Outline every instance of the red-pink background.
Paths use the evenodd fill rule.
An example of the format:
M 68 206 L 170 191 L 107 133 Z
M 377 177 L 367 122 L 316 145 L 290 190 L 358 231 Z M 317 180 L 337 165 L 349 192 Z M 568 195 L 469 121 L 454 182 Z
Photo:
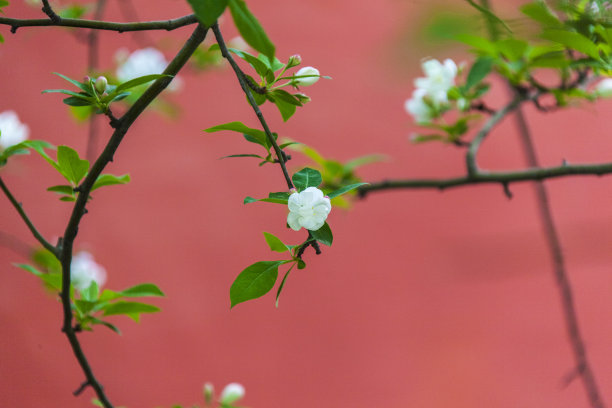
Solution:
M 256 408 L 476 407 L 523 408 L 588 406 L 580 382 L 561 386 L 573 364 L 548 256 L 537 216 L 532 187 L 528 184 L 512 185 L 514 198 L 508 201 L 499 186 L 478 186 L 445 191 L 379 192 L 356 204 L 350 212 L 334 209 L 329 218 L 336 242 L 319 257 L 307 251 L 308 268 L 291 274 L 277 310 L 272 294 L 230 310 L 228 292 L 233 279 L 244 267 L 258 260 L 276 259 L 263 240 L 262 231 L 269 231 L 295 244 L 304 237 L 285 228 L 286 209 L 273 204 L 241 204 L 245 195 L 260 196 L 283 189 L 284 182 L 277 166 L 258 167 L 249 159 L 217 160 L 228 154 L 249 152 L 250 147 L 237 134 L 203 134 L 203 128 L 235 120 L 258 126 L 232 73 L 226 68 L 203 73 L 183 72 L 184 89 L 172 98 L 182 107 L 178 122 L 148 112 L 135 123 L 107 171 L 117 174 L 130 172 L 132 183 L 98 191 L 81 226 L 75 247 L 90 250 L 109 272 L 108 288 L 119 289 L 143 282 L 157 282 L 168 297 L 155 301 L 164 311 L 143 317 L 140 325 L 120 316 L 112 320 L 124 331 L 121 337 L 103 328 L 79 336 L 92 365 L 114 404 L 135 408 L 201 403 L 201 385 L 208 380 L 219 389 L 232 380 L 246 385 L 244 405 Z M 385 1 L 365 3 L 323 0 L 270 2 L 255 0 L 248 2 L 275 42 L 281 60 L 295 53 L 333 79 L 306 89 L 313 101 L 284 124 L 275 109 L 264 109 L 274 131 L 317 148 L 325 155 L 343 160 L 375 152 L 386 154 L 390 160 L 359 171 L 367 181 L 385 178 L 458 176 L 464 171 L 462 151 L 448 145 L 410 145 L 408 136 L 415 128 L 403 109 L 423 57 L 469 59 L 462 47 L 441 52 L 420 46 L 414 25 L 427 16 L 428 2 Z M 88 407 L 91 389 L 76 399 L 71 393 L 84 378 L 61 331 L 61 307 L 31 275 L 10 265 L 25 259 L 7 247 L 0 248 L 0 407 Z M 605 396 L 611 401 L 612 361 L 612 271 L 612 177 L 583 177 L 547 181 L 589 354 Z M 57 95 L 41 95 L 40 90 L 67 86 L 52 71 L 78 78 L 85 74 L 85 48 L 69 31 L 55 28 L 22 28 L 13 36 L 4 27 L 5 44 L 0 45 L 0 111 L 14 109 L 31 128 L 31 137 L 72 146 L 85 154 L 86 126 L 74 124 Z M 609 102 L 547 115 L 526 110 L 543 164 L 610 161 Z M 35 155 L 13 159 L 1 175 L 48 239 L 61 235 L 72 207 L 44 189 L 62 180 L 46 163 Z M 490 169 L 510 169 L 524 165 L 513 122 L 507 119 L 482 148 L 479 164 Z M 142 20 L 176 17 L 189 13 L 184 0 L 134 1 Z M 101 51 L 103 68 L 112 68 L 114 52 L 123 44 L 131 50 L 140 47 L 132 34 L 103 33 Z M 6 199 L 0 199 L 0 229 L 34 245 L 32 238 Z M 150 34 L 170 58 L 193 28 Z M 42 13 L 15 2 L 6 8 L 7 15 L 37 17 Z M 491 106 L 502 106 L 507 96 L 500 85 L 487 97 Z M 107 18 L 122 20 L 116 1 L 109 1 Z M 223 26 L 229 39 L 236 34 L 227 17 Z M 308 162 L 294 153 L 293 170 Z M 507 15 L 518 15 L 506 2 Z M 105 128 L 101 139 L 108 139 L 111 129 Z

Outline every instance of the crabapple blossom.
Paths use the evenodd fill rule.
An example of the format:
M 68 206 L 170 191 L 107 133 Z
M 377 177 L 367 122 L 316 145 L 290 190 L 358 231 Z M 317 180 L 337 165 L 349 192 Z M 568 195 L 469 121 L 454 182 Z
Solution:
M 229 383 L 223 390 L 220 397 L 220 402 L 225 405 L 228 405 L 244 397 L 245 393 L 245 389 L 241 384 L 237 383 Z
M 424 100 L 423 98 L 427 95 L 427 91 L 424 89 L 416 89 L 413 94 L 411 99 L 406 100 L 404 107 L 407 112 L 412 115 L 417 123 L 425 123 L 431 121 L 431 109 Z
M 29 127 L 21 122 L 20 121 L 17 114 L 12 110 L 8 110 L 0 113 L 0 150 L 3 150 L 9 147 L 27 140 L 29 135 Z
M 422 63 L 422 68 L 426 76 L 423 78 L 417 78 L 414 82 L 416 88 L 426 90 L 427 94 L 434 103 L 444 103 L 448 101 L 447 93 L 455 84 L 455 79 L 458 70 L 457 66 L 453 60 L 447 59 L 442 63 L 435 59 L 431 59 Z
M 612 96 L 612 78 L 605 78 L 602 80 L 596 85 L 595 90 L 598 95 L 603 96 Z
M 295 76 L 312 75 L 317 75 L 309 77 L 302 78 L 298 78 L 294 80 L 295 84 L 301 86 L 308 86 L 312 85 L 318 81 L 320 74 L 319 70 L 311 66 L 307 66 L 300 69 L 296 72 Z
M 76 289 L 81 292 L 89 288 L 90 285 L 95 281 L 100 288 L 106 281 L 106 270 L 100 265 L 95 262 L 93 257 L 89 252 L 83 251 L 75 255 L 72 260 L 71 269 L 71 282 Z
M 315 187 L 309 187 L 298 193 L 295 192 L 289 196 L 288 203 L 289 213 L 287 219 L 287 223 L 293 230 L 297 231 L 303 228 L 313 231 L 320 229 L 324 224 L 331 210 L 331 206 L 330 199 L 324 195 L 322 191 Z

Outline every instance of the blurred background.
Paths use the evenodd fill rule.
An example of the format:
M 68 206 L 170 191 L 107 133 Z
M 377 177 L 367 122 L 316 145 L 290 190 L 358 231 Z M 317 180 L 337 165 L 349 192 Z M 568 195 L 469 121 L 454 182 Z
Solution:
M 182 72 L 182 90 L 165 95 L 173 115 L 151 111 L 141 116 L 126 137 L 107 172 L 131 175 L 131 184 L 98 190 L 80 227 L 75 249 L 90 251 L 108 273 L 107 288 L 121 289 L 143 282 L 155 282 L 167 295 L 153 301 L 163 312 L 144 316 L 139 324 L 121 316 L 111 320 L 122 329 L 122 337 L 102 327 L 79 335 L 90 362 L 114 404 L 132 408 L 200 404 L 202 383 L 210 380 L 219 391 L 228 382 L 241 382 L 247 389 L 242 405 L 255 408 L 476 407 L 519 408 L 588 406 L 581 383 L 575 381 L 565 388 L 563 379 L 574 367 L 531 184 L 512 184 L 513 199 L 509 200 L 498 185 L 486 185 L 439 191 L 401 191 L 374 193 L 348 211 L 335 208 L 328 219 L 336 240 L 318 256 L 306 251 L 307 269 L 292 272 L 276 309 L 273 294 L 229 309 L 229 287 L 240 271 L 255 261 L 277 259 L 262 238 L 265 230 L 291 243 L 300 243 L 304 235 L 285 228 L 286 209 L 275 204 L 242 204 L 245 195 L 257 197 L 286 188 L 278 166 L 257 167 L 255 159 L 218 159 L 255 149 L 235 133 L 204 134 L 204 128 L 236 120 L 259 127 L 230 69 L 225 64 L 202 71 L 191 67 Z M 286 124 L 272 105 L 263 110 L 274 132 L 316 148 L 324 156 L 344 161 L 375 152 L 388 158 L 357 171 L 366 182 L 390 178 L 447 177 L 464 174 L 463 150 L 446 144 L 411 145 L 408 135 L 417 130 L 403 108 L 425 57 L 470 62 L 464 45 L 439 41 L 460 31 L 480 29 L 481 21 L 467 3 L 385 0 L 359 7 L 347 0 L 271 1 L 249 0 L 249 6 L 276 45 L 279 58 L 284 61 L 293 53 L 331 78 L 303 90 L 313 99 Z M 0 407 L 87 407 L 94 393 L 89 389 L 78 399 L 71 395 L 84 378 L 61 331 L 61 306 L 32 275 L 10 264 L 26 261 L 27 247 L 36 244 L 6 198 L 0 200 Z M 590 358 L 605 398 L 611 401 L 612 277 L 612 177 L 571 177 L 547 182 Z M 58 95 L 40 95 L 43 89 L 67 87 L 52 71 L 79 79 L 86 75 L 87 47 L 74 30 L 55 28 L 21 28 L 13 36 L 7 27 L 0 27 L 5 43 L 0 46 L 0 111 L 13 109 L 30 128 L 30 138 L 69 145 L 85 155 L 88 125 L 76 122 Z M 526 108 L 542 165 L 610 161 L 609 101 L 544 115 Z M 53 242 L 62 234 L 72 207 L 44 189 L 62 180 L 37 154 L 12 159 L 1 175 L 45 236 Z M 101 33 L 99 69 L 113 71 L 117 49 L 156 46 L 170 60 L 193 29 L 189 27 L 170 32 L 139 34 Z M 480 150 L 479 165 L 494 171 L 525 166 L 513 120 L 505 120 Z M 191 12 L 183 0 L 132 0 L 132 14 L 118 0 L 108 0 L 104 18 L 113 21 L 171 19 Z M 4 10 L 9 17 L 43 18 L 40 9 L 15 1 Z M 492 2 L 499 14 L 522 26 L 515 2 Z M 499 108 L 508 98 L 505 88 L 498 83 L 486 98 L 488 105 Z M 227 40 L 238 35 L 227 15 L 220 26 Z M 293 153 L 292 172 L 310 162 L 298 153 Z M 111 129 L 101 120 L 99 147 L 111 136 Z

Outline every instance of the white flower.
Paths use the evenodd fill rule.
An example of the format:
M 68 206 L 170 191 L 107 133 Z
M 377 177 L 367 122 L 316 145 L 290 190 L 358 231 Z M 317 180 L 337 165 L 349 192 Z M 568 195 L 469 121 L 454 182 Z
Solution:
M 592 1 L 590 4 L 589 8 L 592 14 L 598 14 L 600 11 L 600 9 L 596 1 Z
M 76 289 L 81 292 L 89 288 L 89 287 L 94 280 L 100 288 L 106 281 L 106 270 L 100 265 L 95 262 L 92 255 L 88 252 L 83 251 L 73 257 L 71 267 L 71 282 Z
M 320 74 L 319 70 L 310 66 L 300 68 L 294 76 L 311 75 L 317 75 L 311 77 L 299 78 L 294 80 L 295 84 L 301 86 L 308 86 L 312 85 L 318 81 Z
M 313 231 L 320 229 L 324 224 L 331 210 L 330 198 L 324 196 L 322 191 L 315 187 L 309 187 L 299 193 L 296 192 L 290 195 L 288 202 L 289 213 L 287 219 L 287 223 L 293 230 L 297 231 L 303 228 Z
M 427 91 L 424 89 L 416 89 L 413 94 L 411 99 L 406 100 L 404 107 L 407 112 L 412 115 L 417 123 L 426 123 L 430 121 L 431 117 L 431 107 L 427 105 L 423 99 L 427 95 Z
M 0 150 L 3 150 L 9 147 L 27 140 L 29 135 L 29 128 L 26 124 L 21 123 L 16 112 L 9 110 L 4 112 L 0 113 Z
M 612 78 L 605 78 L 599 82 L 596 86 L 595 89 L 596 93 L 600 95 L 601 96 L 612 96 Z
M 249 47 L 248 43 L 240 36 L 236 36 L 228 41 L 228 46 L 231 48 L 237 49 L 241 51 L 246 51 L 250 48 Z
M 245 389 L 241 384 L 237 383 L 229 383 L 223 390 L 220 397 L 221 404 L 231 404 L 236 401 L 244 397 L 245 393 Z
M 422 63 L 422 68 L 426 76 L 423 78 L 417 78 L 414 82 L 416 88 L 425 90 L 434 103 L 444 103 L 448 101 L 447 94 L 451 87 L 455 86 L 455 78 L 457 74 L 457 65 L 450 59 L 446 59 L 443 64 L 435 59 L 431 59 Z
M 137 50 L 126 56 L 127 52 L 124 48 L 117 51 L 116 58 L 123 61 L 116 71 L 116 75 L 120 82 L 124 82 L 138 77 L 155 74 L 160 74 L 164 71 L 168 64 L 163 54 L 158 50 L 152 47 Z M 178 90 L 181 85 L 180 79 L 175 77 L 168 88 L 171 90 Z

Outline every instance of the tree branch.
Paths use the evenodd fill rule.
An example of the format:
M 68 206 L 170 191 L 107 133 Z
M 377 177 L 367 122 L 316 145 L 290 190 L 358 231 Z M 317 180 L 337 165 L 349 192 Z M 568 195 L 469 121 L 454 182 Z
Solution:
M 17 19 L 4 17 L 0 17 L 0 25 L 6 25 L 11 26 L 11 32 L 15 33 L 19 27 L 31 27 L 54 26 L 94 29 L 121 32 L 156 30 L 165 30 L 170 31 L 182 27 L 198 23 L 196 16 L 192 14 L 170 20 L 139 22 L 131 22 L 123 23 L 92 20 L 63 18 L 57 21 L 49 19 Z
M 438 189 L 443 190 L 448 188 L 488 183 L 493 184 L 498 183 L 504 185 L 517 182 L 534 181 L 540 181 L 546 179 L 580 175 L 592 175 L 599 176 L 612 174 L 612 163 L 602 163 L 600 164 L 580 164 L 574 165 L 564 164 L 560 166 L 544 168 L 532 168 L 523 170 L 503 172 L 488 172 L 481 170 L 477 170 L 474 174 L 461 177 L 442 179 L 421 179 L 387 180 L 372 183 L 359 188 L 360 195 L 364 196 L 371 192 L 392 189 Z
M 155 81 L 117 122 L 117 126 L 107 145 L 94 164 L 79 188 L 80 192 L 77 199 L 63 237 L 59 259 L 62 265 L 62 287 L 61 298 L 64 318 L 62 330 L 66 335 L 77 359 L 86 377 L 86 383 L 92 387 L 101 403 L 106 408 L 113 408 L 100 383 L 95 377 L 81 347 L 72 324 L 73 317 L 70 296 L 70 270 L 74 241 L 77 235 L 79 223 L 86 212 L 85 206 L 94 183 L 105 167 L 112 159 L 118 147 L 129 128 L 150 103 L 168 86 L 173 78 L 163 77 Z M 164 71 L 163 74 L 175 76 L 206 37 L 207 29 L 199 24 L 195 30 L 179 52 Z
M 46 249 L 57 256 L 58 254 L 58 249 L 47 241 L 38 231 L 33 224 L 23 209 L 21 203 L 18 202 L 7 187 L 0 177 L 0 188 L 4 193 L 17 211 L 33 235 L 36 240 Z
M 249 82 L 246 77 L 231 55 L 227 48 L 217 23 L 215 23 L 212 28 L 223 57 L 227 59 L 235 73 L 238 80 L 252 108 L 256 114 L 265 132 L 268 139 L 275 151 L 279 165 L 280 164 L 284 177 L 289 189 L 294 188 L 293 184 L 289 175 L 285 164 L 286 158 L 272 134 L 262 113 L 254 99 L 249 84 Z

